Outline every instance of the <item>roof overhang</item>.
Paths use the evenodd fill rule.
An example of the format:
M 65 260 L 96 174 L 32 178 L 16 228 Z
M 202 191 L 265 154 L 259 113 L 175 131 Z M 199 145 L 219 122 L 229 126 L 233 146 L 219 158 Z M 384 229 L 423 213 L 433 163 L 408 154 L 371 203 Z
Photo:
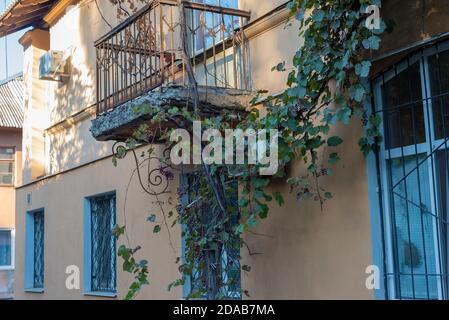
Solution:
M 29 27 L 36 27 L 45 28 L 45 24 L 43 18 L 58 0 L 13 0 L 11 4 L 6 9 L 4 13 L 0 14 L 0 38 L 7 35 Z

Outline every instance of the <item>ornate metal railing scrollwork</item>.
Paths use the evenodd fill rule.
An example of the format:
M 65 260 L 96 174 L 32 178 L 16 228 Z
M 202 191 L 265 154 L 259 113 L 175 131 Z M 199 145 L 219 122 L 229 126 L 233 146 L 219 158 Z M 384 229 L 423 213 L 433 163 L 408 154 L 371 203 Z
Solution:
M 152 196 L 157 196 L 170 193 L 169 188 L 170 181 L 173 181 L 175 177 L 173 170 L 175 170 L 167 160 L 170 150 L 169 148 L 164 149 L 162 153 L 162 157 L 156 157 L 151 151 L 147 154 L 143 152 L 140 160 L 135 148 L 128 148 L 124 142 L 115 142 L 112 147 L 112 155 L 118 159 L 124 159 L 130 151 L 132 153 L 135 164 L 135 170 L 140 184 L 143 190 L 148 194 Z

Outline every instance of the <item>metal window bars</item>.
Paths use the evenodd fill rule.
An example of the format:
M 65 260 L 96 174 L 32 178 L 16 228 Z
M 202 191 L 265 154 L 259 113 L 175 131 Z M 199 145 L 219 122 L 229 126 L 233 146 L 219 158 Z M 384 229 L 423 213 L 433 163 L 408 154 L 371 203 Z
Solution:
M 237 212 L 232 212 L 230 217 L 225 225 L 225 229 L 228 234 L 233 235 L 226 245 L 222 245 L 215 259 L 220 262 L 216 266 L 219 270 L 219 297 L 216 298 L 231 300 L 238 300 L 242 298 L 241 279 L 240 246 L 240 238 L 234 235 L 234 228 L 239 224 L 240 214 Z M 186 282 L 186 295 L 192 295 L 198 299 L 205 298 L 207 289 L 205 285 L 207 282 L 208 277 L 206 269 L 206 263 L 207 259 L 204 251 L 196 258 L 195 266 Z M 190 173 L 182 174 L 182 183 L 183 201 L 189 203 L 194 203 L 199 194 L 200 182 L 202 173 Z M 215 201 L 210 201 L 208 208 L 199 208 L 195 210 L 201 210 L 200 220 L 190 221 L 197 226 L 207 226 L 215 222 L 219 210 Z M 238 188 L 237 181 L 233 180 L 228 182 L 228 188 L 227 196 L 232 208 L 238 208 Z M 199 232 L 191 230 L 188 225 L 184 225 L 183 230 L 183 234 L 194 232 Z
M 239 89 L 248 89 L 247 70 L 247 43 L 242 28 L 249 21 L 250 13 L 241 10 L 185 1 L 185 14 L 184 19 L 187 31 L 187 58 L 182 49 L 181 30 L 177 0 L 157 0 L 146 6 L 95 42 L 96 52 L 97 114 L 102 113 L 163 85 L 187 85 L 186 58 L 190 61 L 199 85 Z
M 383 236 L 383 246 L 386 294 L 388 299 L 449 299 L 449 256 L 448 252 L 449 230 L 448 226 L 449 200 L 449 43 L 441 43 L 412 54 L 374 80 L 372 85 L 374 112 L 383 118 L 382 125 L 385 139 L 381 148 L 377 155 L 379 194 L 382 211 L 381 217 Z
M 34 263 L 33 268 L 34 266 L 33 286 L 37 289 L 44 288 L 44 212 L 37 212 L 33 214 L 34 226 Z
M 10 230 L 4 230 L 0 229 L 0 267 L 7 267 L 12 265 L 12 231 Z
M 91 290 L 94 292 L 116 292 L 116 240 L 113 234 L 113 229 L 116 223 L 115 200 L 115 195 L 108 195 L 90 199 L 91 211 Z

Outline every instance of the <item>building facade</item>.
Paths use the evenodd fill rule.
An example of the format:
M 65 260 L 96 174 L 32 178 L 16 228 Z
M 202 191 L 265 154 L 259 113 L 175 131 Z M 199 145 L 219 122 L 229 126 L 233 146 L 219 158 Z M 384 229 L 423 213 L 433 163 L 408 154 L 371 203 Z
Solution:
M 23 100 L 23 83 L 21 74 L 5 80 L 0 83 L 0 299 L 9 299 L 13 297 L 13 284 L 14 278 L 15 256 L 15 186 L 21 185 L 22 124 L 23 120 L 23 112 L 22 108 Z
M 114 167 L 113 158 L 114 142 L 123 140 L 142 118 L 132 112 L 133 104 L 154 102 L 157 97 L 185 103 L 183 62 L 176 52 L 180 41 L 174 26 L 179 16 L 174 1 L 157 1 L 122 23 L 118 22 L 116 9 L 106 1 L 80 0 L 39 1 L 39 12 L 19 21 L 17 14 L 33 2 L 16 0 L 0 18 L 0 35 L 33 26 L 20 40 L 24 48 L 23 182 L 16 188 L 15 296 L 20 299 L 119 299 L 125 296 L 133 278 L 122 270 L 122 261 L 115 256 L 120 244 L 143 247 L 136 255 L 150 262 L 150 285 L 143 288 L 138 299 L 183 299 L 190 288 L 167 289 L 168 284 L 179 277 L 177 259 L 182 257 L 182 230 L 178 225 L 153 234 L 154 223 L 145 221 L 162 206 L 165 212 L 175 211 L 177 190 L 185 177 L 175 173 L 167 187 L 168 193 L 156 201 L 140 189 L 135 160 L 130 153 Z M 322 211 L 319 202 L 299 202 L 286 183 L 276 182 L 269 187 L 284 194 L 285 205 L 270 207 L 270 215 L 255 231 L 245 234 L 244 239 L 249 250 L 241 249 L 241 265 L 251 265 L 251 272 L 239 271 L 239 286 L 249 292 L 251 299 L 442 299 L 448 298 L 446 213 L 447 207 L 446 103 L 447 34 L 445 1 L 421 2 L 414 6 L 403 0 L 385 0 L 381 12 L 383 19 L 397 21 L 393 32 L 384 36 L 381 52 L 373 56 L 372 101 L 366 101 L 368 113 L 375 112 L 383 118 L 383 132 L 386 138 L 380 152 L 365 159 L 357 145 L 364 128 L 357 123 L 333 128 L 345 141 L 339 151 L 345 158 L 323 182 L 334 195 Z M 284 91 L 287 79 L 284 73 L 271 72 L 272 67 L 283 61 L 289 62 L 301 43 L 296 26 L 285 27 L 289 12 L 285 0 L 210 0 L 187 3 L 192 29 L 203 28 L 190 39 L 197 80 L 207 91 L 200 94 L 201 101 L 220 106 L 220 97 L 230 97 L 224 102 L 245 108 L 249 92 L 262 89 L 274 94 Z M 129 239 L 114 240 L 112 229 L 115 224 L 125 225 Z M 379 288 L 367 286 L 368 270 L 379 270 Z M 306 170 L 298 163 L 288 168 L 291 175 L 299 176 Z M 54 53 L 49 62 L 60 61 L 55 69 L 45 64 L 47 52 Z M 132 46 L 141 37 L 146 39 L 140 47 Z M 215 30 L 213 38 L 204 36 L 211 29 Z M 163 146 L 156 145 L 156 152 L 163 153 Z M 149 148 L 142 145 L 137 155 Z M 235 41 L 237 32 L 244 40 Z M 164 225 L 162 216 L 155 222 Z

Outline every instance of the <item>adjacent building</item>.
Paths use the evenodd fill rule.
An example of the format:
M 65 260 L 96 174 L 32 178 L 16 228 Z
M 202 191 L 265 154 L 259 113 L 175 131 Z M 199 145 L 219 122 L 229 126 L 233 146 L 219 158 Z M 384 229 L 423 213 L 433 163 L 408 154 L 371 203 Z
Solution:
M 137 104 L 162 105 L 168 101 L 180 106 L 189 100 L 186 85 L 184 57 L 179 54 L 179 14 L 175 1 L 163 0 L 152 2 L 123 22 L 117 21 L 117 11 L 108 1 L 74 0 L 15 0 L 0 17 L 0 36 L 30 27 L 20 40 L 24 48 L 23 147 L 22 161 L 14 156 L 16 163 L 21 163 L 23 179 L 17 185 L 15 195 L 15 297 L 21 299 L 119 299 L 125 296 L 132 279 L 123 269 L 115 253 L 119 245 L 142 246 L 137 256 L 150 260 L 150 284 L 137 296 L 142 299 L 184 298 L 195 281 L 169 291 L 166 286 L 180 275 L 175 260 L 182 257 L 182 233 L 179 225 L 153 234 L 154 223 L 146 222 L 149 215 L 160 211 L 160 204 L 167 212 L 174 210 L 177 201 L 176 190 L 187 177 L 176 172 L 163 187 L 168 192 L 156 201 L 142 190 L 136 174 L 136 162 L 130 153 L 114 167 L 112 158 L 117 142 L 124 141 L 139 124 L 149 120 L 132 111 Z M 284 194 L 285 203 L 282 207 L 272 206 L 270 217 L 261 223 L 256 232 L 245 234 L 246 249 L 241 250 L 241 264 L 252 266 L 251 272 L 241 271 L 234 297 L 240 297 L 239 289 L 248 290 L 252 299 L 449 299 L 447 207 L 448 198 L 447 133 L 449 74 L 448 10 L 445 0 L 426 1 L 384 0 L 381 12 L 383 19 L 396 22 L 393 31 L 384 36 L 381 50 L 372 56 L 374 67 L 371 86 L 373 99 L 366 102 L 367 113 L 376 113 L 383 118 L 382 129 L 385 139 L 379 152 L 365 159 L 359 149 L 358 140 L 363 133 L 363 127 L 355 122 L 349 126 L 337 125 L 334 129 L 346 140 L 340 151 L 344 159 L 324 183 L 334 196 L 322 212 L 318 202 L 300 202 L 285 183 L 275 183 L 270 187 Z M 275 94 L 285 90 L 286 74 L 270 72 L 272 67 L 283 61 L 289 62 L 301 43 L 296 27 L 285 27 L 289 13 L 286 0 L 199 0 L 186 3 L 189 26 L 190 55 L 200 87 L 200 102 L 215 107 L 247 108 L 251 92 L 263 89 Z M 124 239 L 115 240 L 111 231 L 115 224 L 126 225 L 130 244 Z M 379 286 L 374 289 L 366 285 L 367 270 L 379 270 Z M 8 174 L 12 157 L 8 150 L 20 151 L 19 143 L 7 142 L 5 152 Z M 291 175 L 300 175 L 305 169 L 298 163 L 289 168 Z M 67 286 L 66 278 L 79 274 L 80 285 Z M 159 154 L 163 152 L 163 144 L 153 146 Z M 145 152 L 149 146 L 142 146 L 136 153 Z M 152 168 L 162 173 L 157 163 Z
M 23 94 L 24 88 L 22 75 L 17 75 L 0 82 L 0 299 L 9 299 L 13 297 L 13 290 L 15 259 L 15 187 L 21 184 L 22 125 L 23 119 Z

